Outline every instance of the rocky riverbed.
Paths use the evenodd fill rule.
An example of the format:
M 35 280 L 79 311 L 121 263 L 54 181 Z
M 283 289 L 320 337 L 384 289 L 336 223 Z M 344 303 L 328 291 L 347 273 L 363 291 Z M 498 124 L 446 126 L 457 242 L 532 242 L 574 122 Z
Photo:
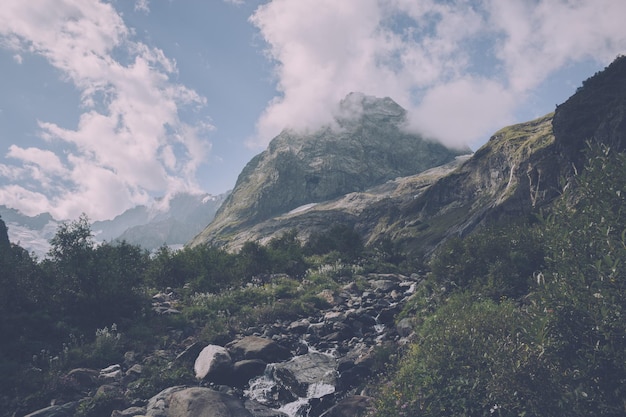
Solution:
M 363 415 L 375 405 L 367 390 L 367 385 L 375 376 L 376 369 L 380 364 L 376 354 L 383 349 L 396 349 L 411 337 L 413 324 L 407 319 L 396 322 L 396 316 L 414 292 L 419 280 L 417 274 L 410 277 L 396 274 L 372 274 L 359 281 L 367 284 L 349 283 L 339 290 L 326 290 L 319 294 L 331 307 L 294 321 L 262 323 L 247 329 L 224 345 L 207 345 L 192 341 L 175 351 L 161 351 L 140 359 L 128 351 L 125 363 L 114 364 L 102 370 L 74 369 L 65 376 L 84 397 L 73 401 L 59 401 L 50 407 L 31 413 L 30 417 L 60 417 L 73 415 L 83 402 L 105 397 L 112 417 L 142 416 L 165 417 L 190 417 L 208 415 L 216 417 L 331 417 Z M 133 398 L 128 387 L 140 378 L 147 361 L 152 360 L 155 354 L 166 358 L 172 365 L 188 367 L 195 373 L 196 384 L 169 387 L 151 398 Z M 161 314 L 176 314 L 172 295 L 160 294 L 155 297 L 154 309 Z

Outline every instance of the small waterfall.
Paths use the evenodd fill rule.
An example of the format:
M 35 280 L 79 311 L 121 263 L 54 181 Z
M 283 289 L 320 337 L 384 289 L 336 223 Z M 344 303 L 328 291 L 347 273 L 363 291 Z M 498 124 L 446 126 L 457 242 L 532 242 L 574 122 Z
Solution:
M 244 391 L 245 397 L 284 413 L 291 417 L 308 417 L 311 407 L 311 399 L 319 399 L 336 391 L 335 386 L 327 382 L 320 381 L 310 383 L 307 388 L 306 396 L 297 398 L 292 393 L 285 395 L 290 391 L 285 387 L 280 385 L 274 378 L 275 369 L 273 364 L 269 364 L 266 369 L 263 375 L 253 379 L 249 383 L 249 388 Z M 314 352 L 334 359 L 333 353 L 322 353 L 310 347 L 310 352 Z M 327 374 L 336 373 L 336 369 L 329 370 Z
M 281 407 L 279 411 L 283 412 L 290 417 L 307 417 L 310 410 L 309 400 L 317 398 L 321 398 L 326 395 L 331 394 L 335 392 L 335 388 L 333 385 L 322 383 L 314 383 L 309 386 L 307 392 L 307 397 L 298 399 Z
M 276 387 L 276 382 L 272 377 L 273 370 L 272 365 L 268 365 L 263 375 L 250 380 L 248 389 L 244 391 L 244 395 L 248 398 L 265 405 L 268 405 L 272 397 Z

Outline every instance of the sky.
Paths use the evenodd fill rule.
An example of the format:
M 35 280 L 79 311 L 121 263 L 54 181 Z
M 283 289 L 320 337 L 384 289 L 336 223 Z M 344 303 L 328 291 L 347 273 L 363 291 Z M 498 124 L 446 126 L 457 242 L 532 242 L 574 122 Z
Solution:
M 339 101 L 352 91 L 393 99 L 409 111 L 408 129 L 451 146 L 478 148 L 499 128 L 545 115 L 568 98 L 585 79 L 604 68 L 618 55 L 626 53 L 626 2 L 617 0 L 28 0 L 2 0 L 0 15 L 0 203 L 29 215 L 48 212 L 58 220 L 75 219 L 83 212 L 93 220 L 111 219 L 128 208 L 180 192 L 220 194 L 233 188 L 243 166 L 285 128 L 306 131 L 330 123 Z

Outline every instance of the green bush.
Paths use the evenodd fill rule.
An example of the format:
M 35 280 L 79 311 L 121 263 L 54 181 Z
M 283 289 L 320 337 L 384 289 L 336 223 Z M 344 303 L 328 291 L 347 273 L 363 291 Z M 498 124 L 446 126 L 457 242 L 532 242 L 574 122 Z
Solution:
M 559 396 L 553 383 L 549 365 L 542 358 L 542 348 L 535 339 L 534 324 L 530 316 L 520 310 L 514 303 L 507 301 L 498 304 L 490 300 L 478 300 L 469 293 L 456 294 L 420 326 L 417 341 L 404 357 L 392 383 L 384 389 L 378 412 L 378 416 L 484 416 L 555 415 Z

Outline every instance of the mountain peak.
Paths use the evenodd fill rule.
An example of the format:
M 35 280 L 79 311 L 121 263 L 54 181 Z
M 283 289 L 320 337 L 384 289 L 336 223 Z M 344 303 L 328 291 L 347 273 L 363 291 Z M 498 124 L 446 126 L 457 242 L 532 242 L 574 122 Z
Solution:
M 387 122 L 403 123 L 406 119 L 406 110 L 399 105 L 392 99 L 388 97 L 380 98 L 373 96 L 366 95 L 359 92 L 351 92 L 345 98 L 340 101 L 336 121 L 342 126 L 351 122 L 362 122 L 366 120 L 378 123 L 383 122 Z
M 272 140 L 266 150 L 252 159 L 242 171 L 232 193 L 220 208 L 213 222 L 192 241 L 191 245 L 206 243 L 223 243 L 224 236 L 230 236 L 251 225 L 288 212 L 300 206 L 332 200 L 346 194 L 361 191 L 399 177 L 413 175 L 433 167 L 452 161 L 461 152 L 449 149 L 441 144 L 425 140 L 418 135 L 405 132 L 401 127 L 407 112 L 390 98 L 378 98 L 359 93 L 352 93 L 339 103 L 339 113 L 336 118 L 337 126 L 328 126 L 313 132 L 297 132 L 286 130 Z

